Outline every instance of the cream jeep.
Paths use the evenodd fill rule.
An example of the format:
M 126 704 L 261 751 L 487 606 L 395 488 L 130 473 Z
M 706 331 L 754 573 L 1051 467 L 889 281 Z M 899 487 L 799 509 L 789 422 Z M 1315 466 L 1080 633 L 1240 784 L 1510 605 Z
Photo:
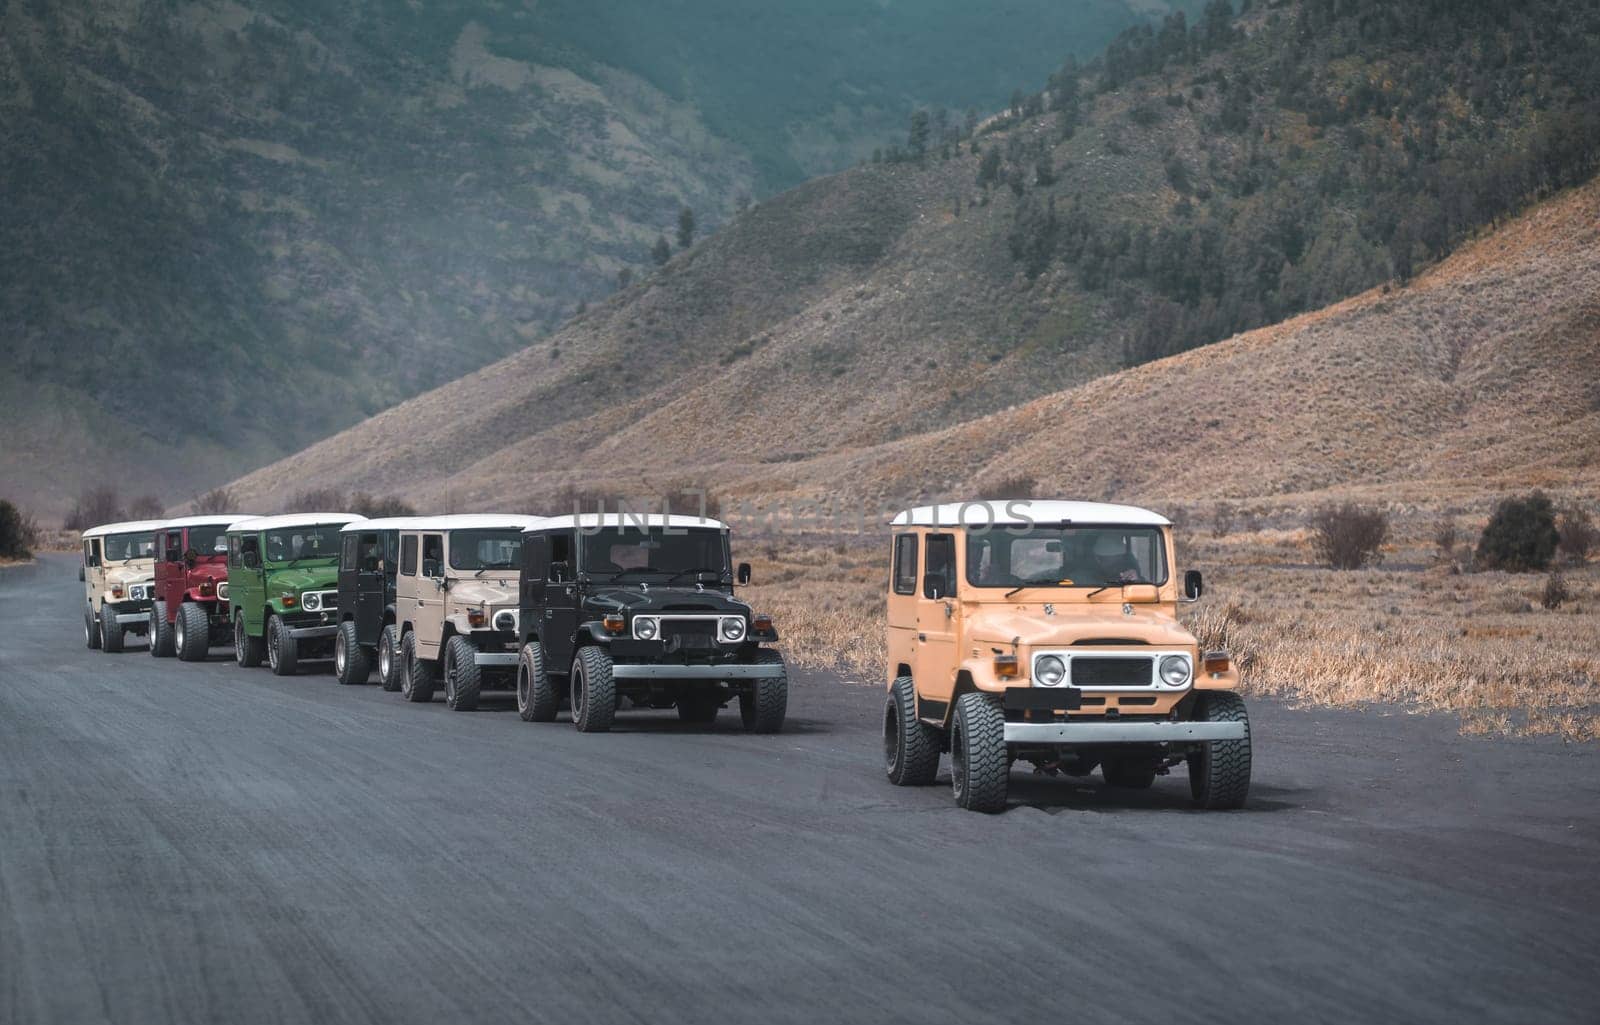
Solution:
M 1176 620 L 1178 602 L 1198 600 L 1203 586 L 1198 570 L 1186 573 L 1181 596 L 1175 578 L 1171 522 L 1152 512 L 1134 507 L 1078 502 L 1013 501 L 954 504 L 910 509 L 893 519 L 888 604 L 888 694 L 883 721 L 886 773 L 897 786 L 932 783 L 943 750 L 951 751 L 953 795 L 962 807 L 985 812 L 1004 809 L 1011 764 L 1019 759 L 1050 775 L 1087 776 L 1099 765 L 1109 786 L 1145 789 L 1172 767 L 1186 762 L 1193 799 L 1206 809 L 1242 806 L 1250 780 L 1250 731 L 1237 671 L 1226 651 L 1199 651 L 1195 637 Z
M 455 710 L 476 709 L 482 689 L 514 689 L 518 659 L 517 613 L 523 530 L 541 522 L 537 517 L 509 514 L 472 514 L 408 519 L 399 531 L 399 567 L 396 581 L 395 614 L 400 646 L 401 691 L 410 702 L 430 702 L 442 678 L 447 706 Z
M 85 586 L 84 626 L 87 647 L 113 652 L 122 651 L 125 633 L 130 631 L 143 635 L 148 631 L 154 595 L 154 561 L 155 533 L 163 525 L 162 521 L 130 521 L 92 527 L 82 533 L 82 562 L 79 575 Z

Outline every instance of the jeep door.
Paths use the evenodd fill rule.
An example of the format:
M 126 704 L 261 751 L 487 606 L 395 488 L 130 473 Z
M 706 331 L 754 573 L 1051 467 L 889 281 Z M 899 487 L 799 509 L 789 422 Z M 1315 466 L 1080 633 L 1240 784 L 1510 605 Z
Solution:
M 177 610 L 183 599 L 185 579 L 185 568 L 183 560 L 183 539 L 181 530 L 173 530 L 158 534 L 155 556 L 154 575 L 157 600 L 166 603 L 168 622 L 175 622 Z
M 891 544 L 891 562 L 887 606 L 887 649 L 888 676 L 891 681 L 900 674 L 900 667 L 910 668 L 914 663 L 917 628 L 917 596 L 919 584 L 920 553 L 921 537 L 916 531 L 908 530 L 893 536 Z
M 541 634 L 550 671 L 563 674 L 569 671 L 574 652 L 580 593 L 576 580 L 575 546 L 573 532 L 563 530 L 546 535 L 547 548 L 543 586 L 543 624 Z
M 91 610 L 97 610 L 97 596 L 104 593 L 104 576 L 101 558 L 100 542 L 98 538 L 84 539 L 84 573 L 86 602 Z
M 339 581 L 339 608 L 348 611 L 354 622 L 358 643 L 365 645 L 376 645 L 382 629 L 385 600 L 385 575 L 382 570 L 383 538 L 378 532 L 346 532 L 342 539 Z
M 420 538 L 421 555 L 416 582 L 416 596 L 411 618 L 416 635 L 416 646 L 419 657 L 437 661 L 441 654 L 446 602 L 447 598 L 444 555 L 444 539 L 442 533 L 423 533 Z
M 916 633 L 912 667 L 919 694 L 926 699 L 948 702 L 953 692 L 958 663 L 956 643 L 959 631 L 958 611 L 955 600 L 957 580 L 956 536 L 949 533 L 929 533 L 924 537 L 921 581 L 915 599 Z
M 244 615 L 247 635 L 263 637 L 265 630 L 264 604 L 265 600 L 265 572 L 261 557 L 261 536 L 259 532 L 241 534 L 238 538 L 237 567 L 232 564 L 232 541 L 230 541 L 230 562 L 229 585 L 230 602 Z

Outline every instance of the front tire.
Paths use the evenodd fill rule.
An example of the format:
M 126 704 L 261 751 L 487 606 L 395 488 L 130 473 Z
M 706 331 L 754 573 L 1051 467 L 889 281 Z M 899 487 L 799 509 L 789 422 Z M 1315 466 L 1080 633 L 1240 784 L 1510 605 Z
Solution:
M 914 683 L 911 677 L 903 676 L 896 679 L 888 694 L 884 715 L 884 748 L 886 773 L 891 783 L 898 786 L 921 786 L 933 783 L 938 771 L 941 754 L 941 731 L 920 721 L 917 716 Z
M 99 650 L 101 640 L 98 626 L 91 607 L 85 613 L 84 621 L 86 648 L 90 650 Z
M 958 698 L 951 732 L 952 786 L 957 805 L 968 810 L 990 813 L 1002 811 L 1006 805 L 1009 769 L 1004 733 L 1004 715 L 996 702 L 986 694 L 969 692 Z
M 358 642 L 355 623 L 347 620 L 341 623 L 335 642 L 335 662 L 336 676 L 340 684 L 347 685 L 366 684 L 371 672 L 366 650 Z
M 559 694 L 549 678 L 541 642 L 535 640 L 529 642 L 522 647 L 519 657 L 517 684 L 517 705 L 519 714 L 523 721 L 534 722 L 551 722 L 556 719 L 559 706 Z
M 749 681 L 749 685 L 740 695 L 740 709 L 744 727 L 750 733 L 777 733 L 782 729 L 787 707 L 787 675 L 784 659 L 778 651 L 762 649 L 757 652 L 756 665 L 778 665 L 782 671 L 776 676 L 755 678 Z
M 234 634 L 235 660 L 237 665 L 242 668 L 253 668 L 260 666 L 264 653 L 264 638 L 254 637 L 247 632 L 243 611 L 235 615 Z
M 102 607 L 100 618 L 100 647 L 102 651 L 110 653 L 121 652 L 124 647 L 124 631 L 116 622 L 116 613 Z
M 173 657 L 175 650 L 174 627 L 167 622 L 165 601 L 155 601 L 152 607 L 148 631 L 149 641 L 149 651 L 152 656 L 158 658 Z
M 417 656 L 415 634 L 408 630 L 401 643 L 401 692 L 407 700 L 416 703 L 427 703 L 432 701 L 437 684 L 437 671 L 433 663 Z
M 203 606 L 192 602 L 181 604 L 178 611 L 176 630 L 176 654 L 180 660 L 188 662 L 202 662 L 208 657 L 210 646 L 210 621 Z
M 273 616 L 268 619 L 267 630 L 267 649 L 271 671 L 274 675 L 283 676 L 296 675 L 298 668 L 298 645 L 279 617 Z
M 573 664 L 570 676 L 572 722 L 581 733 L 608 732 L 614 720 L 616 705 L 616 695 L 612 659 L 606 652 L 596 647 L 581 648 Z
M 450 637 L 446 646 L 444 662 L 444 685 L 446 706 L 455 711 L 472 711 L 478 707 L 481 685 L 481 673 L 475 658 L 477 651 L 470 641 L 460 635 Z
M 1196 721 L 1217 722 L 1244 722 L 1247 736 L 1241 740 L 1204 742 L 1199 750 L 1189 756 L 1188 765 L 1192 797 L 1197 805 L 1208 810 L 1236 809 L 1242 807 L 1248 795 L 1252 762 L 1248 717 L 1244 702 L 1238 695 L 1230 692 L 1202 692 L 1195 717 Z
M 381 634 L 377 654 L 380 685 L 384 691 L 395 692 L 401 689 L 402 681 L 401 662 L 399 656 L 396 627 L 392 624 L 386 624 Z

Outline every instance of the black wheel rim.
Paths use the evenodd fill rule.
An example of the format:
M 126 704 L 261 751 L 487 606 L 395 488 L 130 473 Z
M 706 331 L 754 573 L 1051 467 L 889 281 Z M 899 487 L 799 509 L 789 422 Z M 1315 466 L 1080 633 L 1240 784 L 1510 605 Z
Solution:
M 519 711 L 526 711 L 529 707 L 531 701 L 528 670 L 525 664 L 519 666 L 517 678 L 517 700 Z
M 576 666 L 572 675 L 571 694 L 571 701 L 574 721 L 581 719 L 585 710 L 586 687 L 581 666 Z
M 887 702 L 884 720 L 884 750 L 887 768 L 893 772 L 898 762 L 899 746 L 898 716 L 896 703 L 892 697 Z

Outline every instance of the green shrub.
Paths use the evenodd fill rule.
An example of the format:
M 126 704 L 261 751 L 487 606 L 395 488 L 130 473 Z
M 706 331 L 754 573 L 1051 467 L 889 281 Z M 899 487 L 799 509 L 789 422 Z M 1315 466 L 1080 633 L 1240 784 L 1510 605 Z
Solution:
M 32 554 L 31 548 L 37 541 L 37 530 L 32 518 L 24 514 L 9 501 L 0 500 L 0 558 L 11 559 L 30 559 Z
M 1480 538 L 1476 553 L 1480 568 L 1522 572 L 1546 570 L 1553 559 L 1559 540 L 1552 503 L 1542 492 L 1537 490 L 1524 497 L 1502 499 L 1496 507 Z

